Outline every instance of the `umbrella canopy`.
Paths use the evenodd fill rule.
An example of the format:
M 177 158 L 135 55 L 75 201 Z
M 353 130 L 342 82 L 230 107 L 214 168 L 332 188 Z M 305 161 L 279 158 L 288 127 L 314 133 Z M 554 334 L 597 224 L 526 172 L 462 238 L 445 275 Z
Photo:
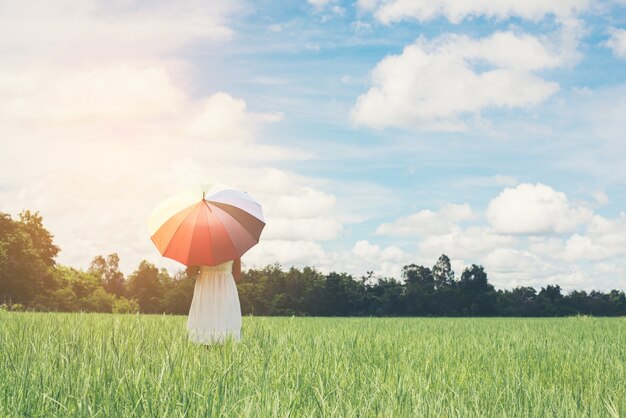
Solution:
M 153 242 L 162 255 L 188 266 L 195 265 L 205 265 L 214 266 L 230 260 L 237 259 L 258 242 L 265 223 L 260 204 L 246 193 L 224 185 L 203 185 L 177 194 L 165 200 L 158 205 L 148 219 L 148 227 Z

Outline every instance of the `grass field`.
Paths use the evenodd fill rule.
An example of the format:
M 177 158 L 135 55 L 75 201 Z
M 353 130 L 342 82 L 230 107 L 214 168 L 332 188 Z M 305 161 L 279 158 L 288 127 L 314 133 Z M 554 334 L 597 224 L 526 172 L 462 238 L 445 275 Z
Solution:
M 626 319 L 576 318 L 542 319 L 307 318 L 244 318 L 243 343 L 207 348 L 191 345 L 185 339 L 185 317 L 139 315 L 14 313 L 0 311 L 0 416 L 233 416 L 461 416 L 602 416 L 626 416 Z

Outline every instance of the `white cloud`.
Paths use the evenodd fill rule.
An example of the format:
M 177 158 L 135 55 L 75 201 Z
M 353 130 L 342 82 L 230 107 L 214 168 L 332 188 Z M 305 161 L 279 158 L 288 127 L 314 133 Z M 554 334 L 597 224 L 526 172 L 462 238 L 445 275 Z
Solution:
M 278 195 L 272 205 L 267 207 L 267 212 L 272 216 L 281 216 L 287 218 L 311 218 L 321 213 L 325 213 L 333 209 L 336 203 L 336 197 L 332 195 L 308 187 L 304 187 L 296 193 L 284 194 Z
M 498 248 L 515 245 L 517 242 L 517 238 L 507 235 L 502 235 L 494 232 L 488 228 L 477 226 L 473 226 L 466 228 L 461 228 L 457 226 L 453 228 L 451 232 L 445 234 L 431 235 L 419 243 L 419 253 L 421 257 L 435 258 L 444 253 L 451 257 L 466 260 L 480 260 L 485 254 Z
M 423 22 L 443 16 L 453 23 L 458 23 L 467 18 L 482 16 L 502 20 L 512 17 L 519 17 L 526 20 L 539 21 L 549 14 L 561 18 L 574 16 L 589 7 L 589 0 L 568 0 L 554 1 L 530 0 L 526 1 L 510 0 L 491 1 L 487 0 L 359 0 L 357 4 L 360 9 L 372 13 L 381 22 L 387 24 L 403 20 L 416 20 Z
M 223 41 L 231 38 L 232 32 L 228 25 L 230 17 L 242 8 L 238 1 L 220 2 L 172 1 L 150 2 L 133 1 L 113 2 L 90 0 L 43 2 L 32 0 L 15 2 L 3 2 L 0 18 L 0 48 L 8 65 L 52 63 L 67 66 L 101 63 L 136 61 L 149 59 L 169 53 L 192 41 Z
M 323 8 L 330 4 L 334 2 L 336 0 L 307 0 L 307 2 L 317 8 Z
M 576 56 L 559 42 L 557 47 L 554 40 L 526 34 L 518 34 L 511 32 L 497 32 L 485 38 L 474 39 L 461 35 L 443 35 L 431 41 L 421 38 L 411 45 L 405 47 L 401 54 L 389 56 L 378 63 L 372 73 L 372 87 L 358 98 L 352 110 L 352 117 L 355 123 L 377 128 L 394 127 L 442 130 L 459 130 L 465 128 L 464 116 L 479 112 L 485 108 L 503 108 L 528 107 L 543 102 L 555 93 L 559 87 L 557 83 L 545 80 L 534 74 L 535 71 L 554 68 L 569 64 Z M 483 70 L 478 65 L 487 66 Z
M 267 227 L 263 235 L 264 239 L 301 240 L 305 240 L 316 241 L 337 239 L 343 226 L 336 220 L 329 216 L 324 217 L 306 218 L 305 219 L 281 218 L 276 219 L 267 218 Z
M 621 213 L 618 217 L 608 218 L 595 214 L 583 204 L 574 204 L 563 194 L 546 185 L 522 183 L 513 188 L 506 188 L 491 201 L 485 213 L 485 219 L 492 222 L 490 227 L 484 226 L 482 214 L 472 213 L 472 217 L 458 216 L 456 221 L 450 221 L 454 216 L 443 216 L 441 212 L 421 211 L 416 214 L 401 218 L 384 227 L 389 232 L 401 233 L 411 231 L 416 234 L 421 231 L 427 234 L 417 245 L 415 253 L 404 254 L 402 265 L 412 263 L 432 265 L 440 254 L 445 253 L 453 260 L 454 269 L 458 275 L 470 263 L 482 264 L 488 273 L 490 282 L 499 288 L 510 288 L 518 286 L 533 286 L 537 288 L 550 284 L 560 284 L 564 290 L 581 289 L 587 290 L 620 288 L 626 284 L 626 263 L 622 260 L 626 253 L 626 213 Z M 382 259 L 378 245 L 366 242 L 359 244 L 355 256 L 359 259 Z M 469 222 L 469 226 L 461 227 L 459 222 Z M 433 229 L 428 231 L 429 222 Z
M 399 278 L 404 265 L 414 263 L 431 266 L 443 252 L 451 257 L 454 270 L 459 276 L 467 265 L 474 263 L 485 266 L 490 282 L 498 288 L 511 288 L 517 286 L 533 286 L 537 288 L 550 284 L 560 284 L 564 290 L 579 289 L 589 290 L 618 288 L 626 284 L 626 280 L 621 278 L 626 271 L 626 265 L 622 259 L 626 252 L 626 213 L 613 219 L 591 214 L 578 226 L 584 231 L 563 237 L 559 224 L 549 226 L 544 234 L 525 237 L 480 225 L 482 218 L 469 210 L 469 206 L 448 204 L 436 212 L 422 211 L 418 213 L 443 227 L 427 231 L 426 221 L 411 223 L 412 216 L 401 218 L 392 224 L 398 234 L 408 228 L 430 234 L 418 242 L 414 251 L 408 251 L 393 245 L 385 247 L 366 240 L 357 241 L 351 249 L 328 251 L 316 243 L 299 240 L 271 240 L 272 251 L 263 250 L 264 242 L 257 251 L 263 256 L 254 258 L 259 266 L 275 261 L 282 262 L 278 257 L 284 257 L 297 266 L 314 265 L 322 272 L 345 271 L 360 276 L 371 270 L 380 275 Z M 544 204 L 550 214 L 555 212 L 549 209 L 556 207 L 564 218 L 578 215 L 579 206 L 573 206 L 564 195 L 547 186 L 522 184 L 514 189 L 507 188 L 496 199 L 512 190 L 517 198 L 531 195 L 531 201 L 537 203 L 536 194 L 547 199 Z M 467 227 L 460 227 L 457 222 L 476 222 Z M 291 245 L 296 252 L 290 256 Z M 538 222 L 540 226 L 546 226 L 546 222 Z
M 282 24 L 273 24 L 268 26 L 268 31 L 276 33 L 281 32 L 283 31 L 285 26 Z
M 559 260 L 561 257 L 565 247 L 565 243 L 563 239 L 559 237 L 547 236 L 528 236 L 528 249 L 531 253 L 540 254 L 544 257 Z
M 384 223 L 378 226 L 375 232 L 376 235 L 388 235 L 407 236 L 414 235 L 421 236 L 431 234 L 435 234 L 448 232 L 459 222 L 469 220 L 473 218 L 473 213 L 468 203 L 463 204 L 445 204 L 439 211 L 423 210 L 408 216 L 399 218 L 391 223 Z
M 344 250 L 328 251 L 317 243 L 307 241 L 273 240 L 263 240 L 260 244 L 249 251 L 244 260 L 246 267 L 262 267 L 268 264 L 276 262 L 286 267 L 294 266 L 298 267 L 313 266 L 324 274 L 332 271 L 349 273 L 358 277 L 365 274 L 369 271 L 373 271 L 376 276 L 400 278 L 402 267 L 415 261 L 414 257 L 395 246 L 382 247 L 365 240 L 357 241 L 352 248 Z
M 603 44 L 611 49 L 614 55 L 619 58 L 626 59 L 626 30 L 622 29 L 614 28 L 610 28 L 609 31 L 610 38 Z
M 527 251 L 522 251 L 510 248 L 498 248 L 488 253 L 484 258 L 485 266 L 490 270 L 501 271 L 515 271 L 515 272 L 527 270 L 526 266 L 532 266 L 534 271 L 540 260 L 538 256 Z
M 485 215 L 496 232 L 508 234 L 536 234 L 573 232 L 578 226 L 591 219 L 592 213 L 588 208 L 576 206 L 569 202 L 565 194 L 540 183 L 536 184 L 523 183 L 514 188 L 507 188 L 490 202 Z
M 272 263 L 277 262 L 285 266 L 289 266 L 293 265 L 298 266 L 306 265 L 319 266 L 326 258 L 326 254 L 320 244 L 307 240 L 300 241 L 286 240 L 262 240 L 260 244 L 252 248 L 245 256 L 242 260 L 246 267 L 262 267 Z
M 124 270 L 132 269 L 142 257 L 163 264 L 149 241 L 144 221 L 157 202 L 184 187 L 207 180 L 221 181 L 246 189 L 261 201 L 270 205 L 280 194 L 295 190 L 306 190 L 307 179 L 280 171 L 280 176 L 290 179 L 288 189 L 282 183 L 271 183 L 277 176 L 274 170 L 264 166 L 264 162 L 298 156 L 287 149 L 263 145 L 253 138 L 254 132 L 260 128 L 259 115 L 246 110 L 239 100 L 223 93 L 205 99 L 218 102 L 223 124 L 216 120 L 200 129 L 193 128 L 194 135 L 185 134 L 197 119 L 194 102 L 188 103 L 176 114 L 165 117 L 157 132 L 129 116 L 128 123 L 136 128 L 125 131 L 116 128 L 120 122 L 112 119 L 109 124 L 102 122 L 99 129 L 86 129 L 81 122 L 49 126 L 45 129 L 33 129 L 29 124 L 2 122 L 2 126 L 14 140 L 2 145 L 4 151 L 0 157 L 0 173 L 7 187 L 0 191 L 0 202 L 4 210 L 14 213 L 26 208 L 41 211 L 47 227 L 55 234 L 55 240 L 63 250 L 59 258 L 60 262 L 83 267 L 95 255 L 115 251 L 121 254 Z M 332 220 L 322 220 L 316 225 L 297 220 L 299 235 L 307 239 L 326 238 L 338 228 Z M 36 116 L 31 122 L 36 124 L 42 121 Z M 279 226 L 282 217 L 274 217 Z M 210 134 L 220 132 L 218 138 Z
M 497 175 L 493 177 L 494 182 L 499 185 L 508 186 L 516 186 L 519 182 L 516 178 L 512 176 L 501 175 Z
M 135 121 L 147 118 L 158 118 L 167 116 L 180 111 L 184 96 L 180 90 L 173 85 L 168 73 L 163 67 L 133 67 L 126 65 L 115 65 L 108 67 L 75 71 L 64 71 L 0 72 L 0 96 L 4 97 L 0 105 L 0 118 L 5 120 L 34 122 L 44 125 L 51 123 L 82 123 L 90 126 L 104 122 L 118 121 L 122 119 Z
M 93 256 L 118 251 L 125 272 L 135 268 L 141 257 L 175 269 L 180 266 L 161 258 L 151 243 L 144 222 L 156 202 L 196 182 L 215 181 L 227 183 L 248 191 L 266 206 L 268 251 L 287 262 L 320 251 L 316 240 L 333 239 L 343 226 L 334 216 L 336 197 L 317 188 L 318 180 L 267 166 L 279 160 L 292 161 L 309 157 L 296 149 L 265 144 L 262 138 L 266 125 L 280 121 L 283 114 L 249 111 L 244 99 L 221 92 L 204 96 L 188 90 L 187 62 L 177 55 L 178 50 L 189 43 L 226 41 L 229 37 L 228 18 L 240 7 L 235 3 L 164 2 L 146 7 L 141 2 L 107 3 L 85 0 L 63 6 L 19 2 L 4 6 L 0 19 L 0 54 L 7 63 L 0 71 L 0 130 L 2 134 L 0 207 L 13 215 L 23 209 L 39 210 L 62 250 L 58 262 L 84 268 Z M 294 251 L 293 255 L 280 249 L 285 241 Z
M 587 226 L 584 234 L 574 234 L 566 241 L 563 254 L 563 258 L 568 261 L 593 260 L 605 260 L 626 255 L 626 213 L 621 213 L 618 218 L 610 219 L 597 215 L 594 216 Z
M 593 197 L 597 206 L 599 207 L 604 206 L 609 203 L 609 199 L 605 192 L 602 190 L 597 190 L 590 192 Z
M 403 266 L 411 263 L 413 257 L 396 246 L 382 247 L 364 240 L 359 240 L 354 246 L 349 254 L 340 258 L 344 259 L 345 271 L 353 271 L 359 274 L 364 274 L 368 271 L 372 271 L 381 276 L 398 278 L 400 277 Z
M 484 266 L 489 275 L 489 280 L 497 288 L 511 288 L 521 286 L 531 286 L 537 288 L 550 284 L 559 284 L 564 290 L 579 289 L 593 289 L 593 281 L 589 276 L 589 272 L 582 270 L 579 266 L 566 263 L 556 263 L 545 258 L 543 254 L 536 254 L 528 251 L 511 248 L 501 248 L 493 251 L 484 257 Z M 611 286 L 608 282 L 605 287 Z
M 326 22 L 334 16 L 341 16 L 345 15 L 346 11 L 343 7 L 337 4 L 337 0 L 307 0 L 308 3 L 314 7 L 315 11 L 319 13 L 325 10 L 329 11 L 331 14 L 326 15 L 322 16 L 321 21 Z

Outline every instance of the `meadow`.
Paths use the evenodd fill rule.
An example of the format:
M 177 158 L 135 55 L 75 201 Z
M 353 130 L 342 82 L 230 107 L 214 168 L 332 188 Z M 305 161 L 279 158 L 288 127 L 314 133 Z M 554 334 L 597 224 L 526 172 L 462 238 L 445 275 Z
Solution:
M 577 317 L 548 319 L 454 318 L 295 318 L 244 317 L 243 342 L 208 348 L 187 343 L 184 316 L 101 314 L 23 313 L 0 312 L 0 416 L 252 416 L 306 416 L 351 417 L 374 416 L 564 416 L 626 416 L 626 318 Z

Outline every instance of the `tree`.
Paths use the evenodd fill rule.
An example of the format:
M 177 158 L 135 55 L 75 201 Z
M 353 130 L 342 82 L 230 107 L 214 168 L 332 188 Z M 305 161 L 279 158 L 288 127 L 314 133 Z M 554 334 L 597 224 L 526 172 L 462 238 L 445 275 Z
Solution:
M 111 312 L 113 303 L 115 296 L 107 292 L 102 286 L 98 278 L 94 274 L 73 268 L 56 264 L 49 272 L 51 280 L 51 286 L 46 290 L 41 292 L 33 299 L 31 307 L 38 310 L 51 311 L 72 312 L 76 311 L 99 312 Z
M 471 315 L 488 316 L 493 315 L 497 312 L 496 303 L 496 293 L 494 287 L 488 283 L 487 274 L 484 270 L 483 266 L 473 265 L 465 269 L 462 274 L 461 279 L 458 284 L 458 289 L 460 293 L 460 297 L 463 301 L 463 313 Z
M 39 214 L 26 211 L 21 213 L 18 221 L 13 220 L 9 214 L 0 213 L 0 301 L 26 304 L 30 303 L 37 294 L 43 290 L 48 281 L 48 269 L 54 265 L 54 258 L 59 250 L 52 242 L 52 235 L 43 226 L 43 219 Z
M 28 210 L 19 213 L 19 223 L 21 224 L 22 228 L 30 237 L 35 251 L 40 259 L 47 267 L 51 267 L 55 265 L 55 258 L 61 249 L 53 243 L 53 236 L 43 225 L 43 217 L 37 212 L 33 213 Z
M 345 273 L 337 273 L 333 272 L 327 275 L 323 292 L 318 295 L 319 299 L 319 305 L 321 315 L 328 316 L 345 316 L 351 312 L 356 316 L 363 306 L 364 285 L 357 281 L 351 276 Z
M 371 288 L 370 292 L 375 295 L 375 302 L 371 307 L 371 314 L 379 316 L 399 316 L 404 314 L 405 310 L 403 294 L 404 294 L 404 287 L 402 283 L 393 278 L 381 278 L 376 285 Z
M 432 270 L 432 274 L 434 279 L 436 288 L 441 288 L 450 285 L 454 284 L 454 273 L 451 267 L 451 263 L 449 257 L 443 253 L 439 258 Z
M 137 300 L 142 313 L 157 313 L 161 312 L 163 301 L 163 292 L 162 279 L 168 274 L 162 268 L 161 272 L 156 266 L 142 259 L 137 269 L 130 276 L 128 282 L 128 296 Z
M 193 296 L 195 281 L 197 274 L 193 275 L 193 271 L 189 269 L 186 270 L 175 275 L 175 276 L 165 287 L 163 299 L 163 311 L 166 313 L 184 315 L 188 314 Z
M 406 309 L 405 314 L 410 316 L 417 315 L 426 315 L 434 313 L 433 304 L 433 296 L 435 289 L 435 283 L 432 272 L 429 268 L 419 265 L 412 264 L 403 267 L 402 274 L 405 284 L 405 307 Z
M 136 300 L 132 299 L 130 300 L 123 297 L 121 297 L 114 300 L 112 308 L 112 313 L 135 313 L 139 312 L 139 306 Z
M 125 293 L 125 286 L 124 275 L 119 269 L 119 257 L 116 252 L 108 255 L 106 259 L 101 256 L 97 256 L 90 262 L 89 272 L 97 276 L 100 280 L 107 292 L 112 293 L 118 296 L 123 296 Z
M 563 297 L 560 286 L 556 285 L 549 285 L 541 289 L 536 298 L 537 308 L 541 316 L 561 316 L 564 312 L 562 303 Z
M 531 287 L 518 287 L 511 290 L 499 290 L 497 293 L 497 310 L 499 315 L 508 316 L 538 316 L 536 303 L 537 293 L 535 289 Z

